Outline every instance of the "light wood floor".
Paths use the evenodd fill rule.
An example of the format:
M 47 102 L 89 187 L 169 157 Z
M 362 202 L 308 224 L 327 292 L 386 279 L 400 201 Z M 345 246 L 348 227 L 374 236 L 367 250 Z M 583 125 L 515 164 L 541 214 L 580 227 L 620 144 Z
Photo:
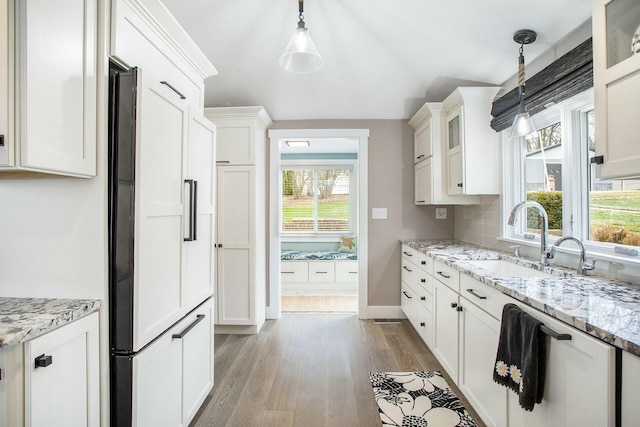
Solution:
M 281 296 L 281 311 L 284 313 L 290 313 L 301 312 L 306 313 L 317 312 L 325 312 L 356 313 L 358 309 L 358 303 L 357 296 L 301 296 L 294 295 L 290 296 Z
M 215 335 L 215 387 L 192 423 L 192 427 L 252 426 L 305 427 L 317 426 L 346 427 L 357 426 L 368 427 L 381 425 L 368 376 L 368 372 L 440 370 L 479 425 L 484 427 L 477 415 L 406 320 L 399 324 L 375 324 L 372 320 L 360 321 L 355 314 L 285 314 L 277 321 L 268 321 L 258 335 Z

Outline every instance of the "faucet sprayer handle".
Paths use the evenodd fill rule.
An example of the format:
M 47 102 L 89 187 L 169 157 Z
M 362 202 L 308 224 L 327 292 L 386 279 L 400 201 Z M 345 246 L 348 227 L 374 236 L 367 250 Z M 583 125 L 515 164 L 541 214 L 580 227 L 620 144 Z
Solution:
M 519 258 L 520 256 L 520 245 L 513 245 L 509 247 L 513 249 L 514 249 L 514 257 Z
M 586 262 L 588 261 L 583 262 L 582 265 L 583 274 L 585 274 L 586 275 L 588 271 L 591 271 L 595 269 L 596 261 L 598 260 L 594 259 L 593 258 L 591 262 Z

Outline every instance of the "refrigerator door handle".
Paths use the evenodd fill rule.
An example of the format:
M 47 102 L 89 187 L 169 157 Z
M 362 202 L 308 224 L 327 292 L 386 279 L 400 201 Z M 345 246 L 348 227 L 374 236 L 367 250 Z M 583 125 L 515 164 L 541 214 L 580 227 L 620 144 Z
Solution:
M 184 241 L 193 241 L 197 240 L 197 181 L 190 179 L 186 179 L 184 183 L 189 185 L 189 229 L 188 236 L 184 237 Z
M 195 320 L 181 332 L 176 334 L 173 334 L 172 337 L 174 339 L 181 339 L 192 329 L 200 322 L 205 319 L 205 315 L 204 314 L 201 314 L 197 315 Z

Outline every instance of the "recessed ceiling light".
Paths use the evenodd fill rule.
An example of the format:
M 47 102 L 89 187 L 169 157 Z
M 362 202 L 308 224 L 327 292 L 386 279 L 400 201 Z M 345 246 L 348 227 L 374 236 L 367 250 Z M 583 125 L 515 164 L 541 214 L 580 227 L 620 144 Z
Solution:
M 288 147 L 306 147 L 310 146 L 310 144 L 308 140 L 287 140 L 285 142 Z

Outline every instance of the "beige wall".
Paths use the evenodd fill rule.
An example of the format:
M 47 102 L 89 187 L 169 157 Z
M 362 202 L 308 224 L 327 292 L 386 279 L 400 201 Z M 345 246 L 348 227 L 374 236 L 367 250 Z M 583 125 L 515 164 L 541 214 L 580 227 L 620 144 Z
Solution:
M 452 238 L 454 230 L 454 213 L 452 208 L 448 207 L 448 218 L 444 220 L 435 220 L 435 206 L 414 206 L 413 130 L 405 120 L 310 120 L 308 121 L 275 121 L 271 129 L 369 129 L 368 160 L 368 198 L 369 208 L 387 208 L 388 219 L 384 220 L 373 220 L 369 212 L 368 250 L 369 254 L 368 265 L 369 288 L 368 306 L 400 306 L 400 240 L 419 238 Z

